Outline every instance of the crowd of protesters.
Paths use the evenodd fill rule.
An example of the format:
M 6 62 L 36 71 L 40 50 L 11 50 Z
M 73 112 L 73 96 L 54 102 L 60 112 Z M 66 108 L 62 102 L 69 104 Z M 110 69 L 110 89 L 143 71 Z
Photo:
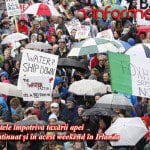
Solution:
M 108 19 L 106 20 L 102 18 L 92 19 L 92 9 L 97 7 L 96 3 L 86 0 L 76 0 L 72 1 L 60 0 L 59 1 L 53 0 L 57 9 L 61 5 L 65 9 L 67 13 L 60 12 L 62 16 L 54 17 L 55 16 L 47 17 L 41 17 L 30 15 L 21 15 L 18 19 L 18 31 L 29 36 L 29 39 L 20 41 L 20 47 L 14 50 L 11 44 L 12 43 L 4 45 L 0 44 L 0 81 L 17 85 L 22 53 L 25 48 L 26 44 L 36 42 L 34 41 L 40 42 L 49 43 L 53 48 L 43 52 L 57 55 L 61 58 L 66 58 L 73 45 L 79 42 L 75 37 L 76 30 L 73 30 L 70 35 L 65 25 L 65 22 L 78 18 L 82 25 L 90 25 L 90 37 L 95 38 L 98 32 L 108 29 L 112 29 L 113 35 L 116 40 L 122 40 L 127 42 L 132 46 L 138 43 L 150 43 L 150 33 L 145 33 L 138 35 L 136 29 L 137 25 L 133 22 L 133 18 L 116 19 Z M 93 54 L 86 57 L 87 56 L 82 56 L 73 59 L 76 59 L 86 65 L 86 71 L 76 70 L 72 73 L 72 69 L 61 68 L 57 69 L 52 97 L 52 101 L 41 102 L 37 101 L 31 102 L 25 102 L 20 98 L 12 97 L 2 94 L 0 97 L 0 122 L 8 122 L 15 123 L 19 121 L 31 120 L 42 121 L 47 124 L 62 124 L 66 123 L 70 125 L 80 125 L 84 124 L 84 128 L 83 133 L 89 133 L 95 136 L 97 132 L 103 133 L 111 124 L 115 118 L 99 116 L 87 116 L 84 112 L 87 108 L 91 108 L 98 99 L 104 95 L 98 93 L 92 97 L 87 96 L 85 97 L 79 96 L 68 92 L 68 88 L 71 83 L 84 79 L 96 80 L 108 85 L 110 85 L 110 80 L 107 56 L 106 54 Z M 109 149 L 116 150 L 128 150 L 132 149 L 137 150 L 146 150 L 150 149 L 149 138 L 146 136 L 138 142 L 138 144 L 133 147 L 128 146 L 118 147 L 112 147 L 108 141 L 90 141 L 86 140 L 80 141 L 30 141 L 25 142 L 17 141 L 0 141 L 0 149 L 16 150 L 64 150 L 109 150 Z M 119 114 L 115 117 L 141 117 L 149 129 L 150 125 L 150 104 L 149 99 L 128 95 L 124 95 L 129 98 L 134 106 L 134 112 L 131 114 L 119 108 L 115 111 Z M 0 17 L 0 39 L 1 41 L 8 35 L 16 32 L 17 30 L 12 19 L 9 18 L 5 9 Z M 130 8 L 136 7 L 136 0 L 128 0 Z M 65 134 L 62 132 L 48 132 L 44 134 Z M 29 1 L 20 1 L 26 3 Z M 125 33 L 125 29 L 129 31 Z M 116 3 L 120 3 L 120 0 Z M 103 0 L 102 3 L 104 5 Z

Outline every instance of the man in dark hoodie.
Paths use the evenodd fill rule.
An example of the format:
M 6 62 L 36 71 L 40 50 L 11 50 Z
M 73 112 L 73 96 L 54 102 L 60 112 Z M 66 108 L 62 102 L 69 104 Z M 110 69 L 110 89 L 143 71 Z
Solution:
M 68 97 L 66 101 L 66 105 L 67 107 L 62 111 L 62 115 L 68 120 L 68 124 L 71 125 L 73 125 L 78 118 L 77 107 L 75 104 L 75 100 L 73 96 L 69 96 L 71 97 Z

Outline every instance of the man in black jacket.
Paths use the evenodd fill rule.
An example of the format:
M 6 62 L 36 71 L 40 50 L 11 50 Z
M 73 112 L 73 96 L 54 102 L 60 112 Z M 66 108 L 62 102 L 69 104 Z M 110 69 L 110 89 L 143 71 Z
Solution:
M 57 42 L 59 42 L 59 47 L 57 51 L 56 50 L 56 55 L 59 55 L 60 58 L 66 58 L 69 51 L 69 49 L 67 48 L 65 39 L 61 39 Z

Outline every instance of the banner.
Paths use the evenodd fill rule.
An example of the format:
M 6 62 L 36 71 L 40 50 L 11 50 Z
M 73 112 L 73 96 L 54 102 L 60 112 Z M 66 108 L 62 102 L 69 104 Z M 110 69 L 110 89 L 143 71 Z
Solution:
M 70 21 L 66 23 L 65 24 L 66 27 L 70 35 L 71 35 L 71 31 L 74 29 L 77 30 L 81 28 L 81 24 L 79 20 L 77 19 Z
M 127 94 L 131 94 L 137 96 L 143 97 L 150 98 L 150 62 L 149 58 L 145 58 L 141 59 L 138 57 L 131 57 L 127 55 L 109 52 L 108 56 L 110 72 L 112 89 L 114 92 L 118 92 Z
M 6 7 L 9 18 L 11 16 L 16 16 L 21 14 L 21 12 L 18 0 L 5 0 L 6 4 Z
M 22 87 L 22 81 L 25 77 L 28 78 L 32 81 L 29 81 L 35 83 L 32 80 L 32 78 L 30 79 L 29 76 L 34 77 L 35 81 L 36 82 L 38 78 L 42 79 L 38 82 L 42 85 L 46 82 L 43 81 L 51 81 L 50 86 L 52 87 L 49 89 L 53 89 L 53 87 L 55 75 L 56 70 L 58 61 L 58 56 L 56 55 L 49 54 L 42 52 L 30 50 L 25 49 L 23 53 L 20 70 L 19 75 L 18 84 L 18 88 L 22 90 L 23 94 L 24 92 L 24 86 L 27 86 L 24 82 Z M 46 83 L 48 84 L 43 86 L 49 86 L 49 82 Z M 44 94 L 47 91 L 43 91 Z M 53 91 L 49 91 L 51 95 L 51 93 Z
M 114 37 L 111 29 L 107 29 L 109 30 L 105 30 L 103 31 L 98 33 L 97 36 L 98 38 L 102 38 L 100 37 L 105 38 L 112 40 L 114 39 Z
M 23 77 L 21 81 L 22 93 L 24 101 L 48 101 L 52 100 L 51 96 L 52 90 L 53 89 L 51 83 L 49 79 L 42 76 L 26 76 L 28 77 Z
M 75 37 L 75 39 L 85 39 L 89 37 L 90 30 L 90 26 L 82 25 L 80 29 L 77 30 Z
M 143 11 L 143 12 L 148 9 L 150 9 L 150 0 L 137 0 L 137 9 L 139 9 Z M 145 19 L 147 18 L 143 18 L 142 20 L 141 15 L 141 13 L 139 13 L 137 14 L 137 18 L 136 22 L 137 20 L 137 25 L 150 25 L 150 19 L 148 20 Z M 150 16 L 150 12 L 149 10 L 149 15 L 147 16 Z

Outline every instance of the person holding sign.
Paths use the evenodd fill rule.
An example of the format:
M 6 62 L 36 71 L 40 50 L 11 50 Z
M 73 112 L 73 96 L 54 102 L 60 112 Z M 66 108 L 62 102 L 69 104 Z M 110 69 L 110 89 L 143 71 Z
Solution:
M 85 25 L 88 25 L 90 28 L 90 35 L 92 38 L 96 37 L 98 32 L 98 28 L 96 26 L 92 25 L 90 18 L 86 18 L 88 19 L 85 19 Z

